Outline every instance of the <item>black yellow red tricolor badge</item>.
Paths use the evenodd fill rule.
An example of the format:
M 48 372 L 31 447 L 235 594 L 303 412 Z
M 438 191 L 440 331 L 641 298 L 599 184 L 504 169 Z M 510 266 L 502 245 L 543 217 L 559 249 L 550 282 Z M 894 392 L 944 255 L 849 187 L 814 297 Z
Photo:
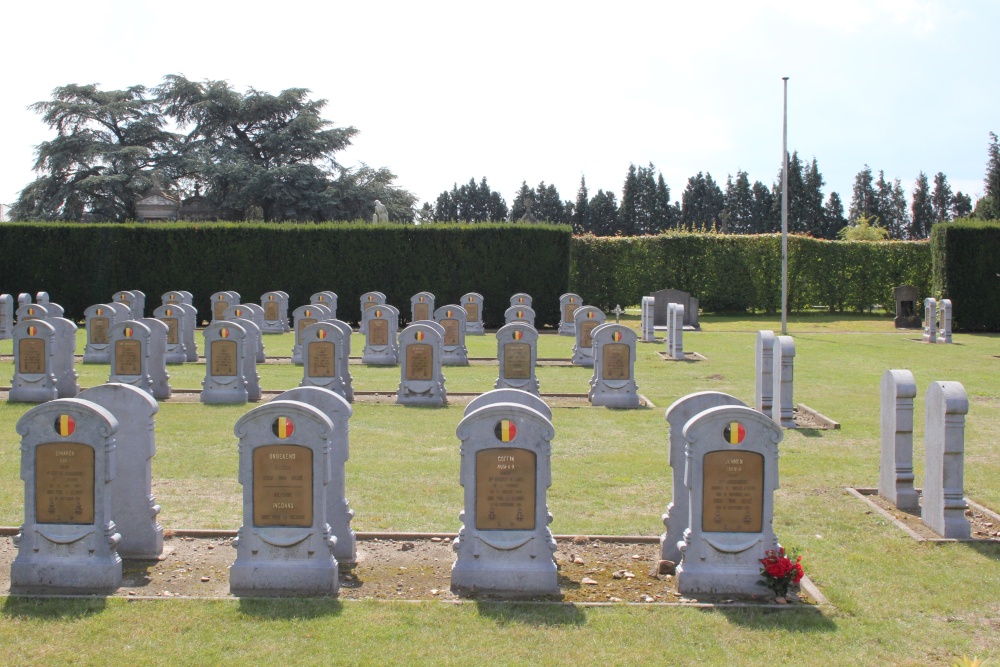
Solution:
M 515 330 L 512 335 L 512 336 L 515 341 L 520 340 L 523 338 L 523 332 L 519 330 Z
M 513 441 L 516 436 L 517 431 L 515 423 L 511 420 L 506 419 L 498 421 L 494 429 L 495 435 L 497 439 L 505 443 Z
M 228 338 L 230 334 L 229 333 L 229 329 L 224 327 L 220 329 L 220 337 L 223 338 Z
M 622 333 L 619 331 L 617 331 L 612 334 L 612 337 L 613 341 L 618 342 L 620 341 L 622 337 Z
M 378 309 L 376 309 L 375 313 L 375 317 L 377 318 L 381 318 L 382 316 L 382 311 Z
M 733 421 L 726 425 L 723 435 L 726 442 L 733 445 L 739 444 L 744 440 L 746 433 L 744 426 L 739 421 Z
M 35 326 L 29 326 L 28 329 L 28 335 L 31 336 L 35 336 L 38 330 Z
M 319 329 L 317 333 L 317 337 L 321 340 L 325 339 L 327 336 L 327 331 L 324 329 Z
M 294 431 L 294 423 L 290 418 L 282 416 L 275 419 L 272 423 L 272 431 L 274 435 L 280 439 L 286 439 L 292 435 Z
M 71 415 L 63 414 L 57 417 L 54 423 L 55 431 L 61 436 L 65 437 L 71 435 L 75 430 L 75 421 Z
M 415 340 L 419 341 L 423 340 L 425 336 L 424 332 L 420 331 L 416 331 L 414 335 Z
M 124 335 L 126 338 L 130 338 L 134 335 L 134 331 L 132 327 L 125 327 L 123 331 Z

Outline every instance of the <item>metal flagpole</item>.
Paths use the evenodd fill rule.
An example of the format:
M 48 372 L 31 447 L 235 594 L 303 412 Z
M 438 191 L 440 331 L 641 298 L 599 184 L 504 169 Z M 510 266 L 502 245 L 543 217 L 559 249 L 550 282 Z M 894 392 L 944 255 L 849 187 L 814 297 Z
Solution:
M 789 77 L 782 77 L 784 90 L 783 137 L 782 162 L 782 190 L 781 213 L 782 235 L 782 314 L 781 329 L 782 335 L 787 335 L 788 268 L 788 244 L 787 240 L 788 228 L 788 163 L 787 140 L 787 82 Z

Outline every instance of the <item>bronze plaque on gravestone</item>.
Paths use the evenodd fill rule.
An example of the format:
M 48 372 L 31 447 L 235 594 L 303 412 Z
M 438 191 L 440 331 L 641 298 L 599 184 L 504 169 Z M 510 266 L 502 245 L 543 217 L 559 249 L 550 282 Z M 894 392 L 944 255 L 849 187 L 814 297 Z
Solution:
M 459 345 L 459 320 L 455 319 L 444 319 L 439 322 L 446 332 L 443 338 L 443 345 L 451 347 Z
M 535 530 L 536 456 L 534 452 L 519 448 L 489 448 L 476 453 L 476 529 L 481 530 Z
M 313 522 L 313 487 L 312 450 L 307 447 L 296 445 L 269 445 L 257 447 L 253 452 L 253 521 L 255 526 L 281 526 L 310 527 Z
M 702 532 L 736 532 L 757 533 L 762 531 L 764 492 L 764 458 L 762 454 L 735 450 L 723 450 L 706 453 L 703 460 L 703 497 Z
M 167 335 L 167 345 L 177 345 L 179 342 L 179 333 L 178 318 L 163 318 L 160 320 L 168 326 Z
M 319 341 L 309 343 L 307 353 L 309 358 L 308 371 L 309 376 L 314 377 L 331 378 L 335 376 L 335 344 L 332 342 L 325 342 Z
M 108 333 L 109 329 L 109 319 L 104 317 L 92 317 L 89 322 L 90 326 L 88 330 L 91 344 L 107 344 L 109 341 Z
M 472 322 L 478 321 L 479 317 L 479 307 L 478 303 L 474 303 L 470 302 L 465 304 L 463 306 L 467 313 L 467 321 Z
M 21 374 L 41 374 L 45 372 L 45 342 L 43 339 L 31 338 L 20 339 L 18 346 L 19 367 L 17 371 Z
M 433 379 L 433 347 L 425 343 L 411 344 L 406 348 L 406 379 L 412 381 L 429 381 Z
M 581 306 L 575 303 L 574 303 L 564 305 L 564 314 L 563 318 L 565 322 L 574 322 L 574 314 L 577 309 Z
M 378 305 L 380 305 L 373 301 L 369 301 L 365 303 L 364 308 L 363 310 L 367 310 Z
M 237 372 L 237 342 L 229 340 L 216 340 L 211 342 L 210 354 L 211 356 L 211 367 L 210 371 L 212 376 L 236 376 Z
M 508 343 L 504 345 L 504 377 L 508 379 L 530 379 L 531 365 L 530 345 L 527 343 Z
M 603 363 L 602 372 L 604 380 L 628 380 L 630 377 L 630 350 L 628 344 L 618 343 L 610 343 L 604 345 L 602 352 L 603 354 Z
M 213 309 L 214 319 L 219 320 L 223 320 L 225 311 L 228 307 L 228 302 L 224 301 L 216 301 L 213 305 Z
M 313 318 L 300 318 L 297 323 L 296 337 L 301 343 L 301 334 L 304 329 L 313 324 L 316 323 L 317 320 Z
M 95 507 L 94 495 L 95 485 L 95 453 L 93 448 L 87 445 L 75 443 L 51 443 L 37 446 L 35 450 L 35 522 L 40 523 L 69 524 L 93 524 Z
M 265 320 L 273 321 L 279 319 L 279 304 L 275 301 L 267 301 L 264 306 L 264 312 Z
M 373 319 L 368 321 L 369 345 L 374 346 L 384 346 L 389 345 L 388 320 L 382 319 Z
M 592 346 L 592 339 L 591 332 L 602 323 L 593 320 L 589 320 L 582 323 L 580 327 L 581 332 L 580 341 L 581 347 L 588 348 Z
M 115 360 L 114 371 L 116 375 L 136 376 L 142 374 L 141 357 L 141 344 L 139 340 L 130 339 L 132 340 L 119 340 L 115 341 Z
M 413 310 L 414 316 L 414 321 L 423 320 L 429 320 L 429 304 L 425 303 L 416 303 Z

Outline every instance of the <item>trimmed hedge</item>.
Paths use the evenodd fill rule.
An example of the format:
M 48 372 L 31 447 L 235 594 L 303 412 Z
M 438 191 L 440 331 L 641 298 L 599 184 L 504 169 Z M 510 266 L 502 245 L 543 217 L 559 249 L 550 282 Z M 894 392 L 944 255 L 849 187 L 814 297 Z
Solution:
M 0 291 L 12 293 L 46 291 L 66 309 L 67 317 L 80 319 L 86 306 L 109 301 L 117 290 L 137 289 L 146 293 L 148 316 L 167 290 L 187 290 L 193 293 L 201 318 L 208 317 L 210 294 L 222 290 L 237 290 L 245 302 L 259 303 L 260 294 L 279 288 L 289 294 L 291 308 L 305 304 L 316 291 L 331 290 L 338 294 L 338 318 L 354 323 L 360 319 L 360 294 L 377 289 L 409 319 L 409 297 L 423 289 L 434 293 L 438 306 L 456 302 L 465 292 L 478 292 L 484 296 L 484 321 L 488 327 L 500 327 L 511 295 L 521 291 L 531 294 L 538 304 L 536 326 L 555 325 L 559 320 L 558 297 L 568 290 L 571 232 L 569 226 L 504 224 L 372 225 L 361 222 L 312 224 L 220 223 L 161 223 L 125 224 L 15 223 L 0 225 Z
M 684 290 L 699 298 L 701 308 L 707 311 L 779 311 L 781 306 L 781 235 L 737 235 L 669 233 L 656 236 L 636 237 L 575 237 L 569 287 L 588 303 L 606 309 L 640 303 L 642 296 L 667 287 Z M 862 312 L 879 303 L 893 309 L 892 288 L 906 283 L 915 286 L 920 294 L 930 293 L 931 258 L 928 242 L 827 241 L 792 234 L 789 238 L 789 310 L 802 310 L 811 305 L 824 305 L 832 312 Z
M 967 219 L 933 225 L 930 240 L 933 257 L 933 289 L 936 296 L 953 300 L 952 318 L 953 330 L 968 331 L 1000 331 L 1000 220 L 984 221 Z

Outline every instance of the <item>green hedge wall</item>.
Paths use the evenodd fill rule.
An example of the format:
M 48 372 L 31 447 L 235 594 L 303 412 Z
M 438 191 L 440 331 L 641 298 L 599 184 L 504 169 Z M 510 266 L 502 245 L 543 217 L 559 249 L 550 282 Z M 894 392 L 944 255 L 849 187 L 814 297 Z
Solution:
M 174 289 L 192 291 L 202 319 L 209 315 L 209 296 L 219 290 L 236 290 L 244 301 L 259 303 L 260 294 L 278 289 L 289 293 L 291 308 L 307 303 L 310 295 L 325 289 L 338 293 L 338 318 L 355 323 L 360 317 L 359 295 L 371 290 L 382 291 L 408 320 L 411 295 L 423 290 L 433 292 L 438 306 L 456 302 L 466 292 L 478 292 L 485 297 L 484 318 L 487 327 L 499 327 L 512 294 L 521 291 L 531 294 L 538 305 L 536 326 L 558 324 L 558 297 L 568 290 L 571 232 L 569 226 L 492 224 L 390 225 L 373 226 L 365 223 L 283 224 L 247 223 L 187 223 L 101 224 L 13 223 L 0 225 L 0 292 L 46 292 L 66 309 L 67 316 L 78 320 L 87 306 L 109 301 L 117 290 L 138 289 L 147 295 L 147 317 L 160 303 L 161 294 Z
M 953 329 L 963 331 L 1000 331 L 1000 221 L 960 220 L 934 225 L 931 232 L 931 245 L 933 256 L 933 289 L 935 295 L 951 299 Z
M 682 289 L 699 298 L 701 308 L 708 311 L 779 311 L 781 299 L 781 235 L 737 235 L 670 233 L 657 236 L 637 237 L 579 237 L 574 239 L 569 289 L 581 295 L 586 302 L 605 309 L 641 303 L 641 297 L 663 288 Z M 801 310 L 810 305 L 826 305 L 831 312 L 862 312 L 878 303 L 893 309 L 892 287 L 911 283 L 922 296 L 930 293 L 931 260 L 928 242 L 893 242 L 829 241 L 794 235 L 789 237 L 789 310 Z

